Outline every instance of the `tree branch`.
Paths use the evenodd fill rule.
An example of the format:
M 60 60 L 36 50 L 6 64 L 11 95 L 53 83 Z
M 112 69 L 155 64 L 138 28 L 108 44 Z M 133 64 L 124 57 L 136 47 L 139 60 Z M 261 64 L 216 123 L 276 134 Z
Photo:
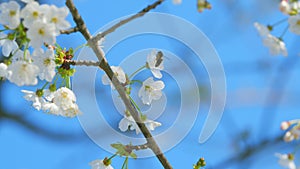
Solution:
M 74 60 L 65 60 L 65 62 L 71 65 L 84 66 L 95 66 L 99 67 L 100 66 L 100 62 L 98 61 L 81 60 L 76 60 L 78 61 Z
M 78 27 L 74 27 L 66 30 L 62 30 L 61 29 L 60 34 L 68 34 L 66 35 L 77 32 L 79 31 Z
M 88 42 L 89 46 L 91 47 L 98 58 L 100 62 L 100 68 L 104 70 L 107 75 L 111 80 L 116 89 L 124 103 L 127 109 L 130 113 L 139 127 L 141 131 L 146 139 L 150 149 L 152 150 L 163 166 L 167 169 L 172 169 L 172 167 L 160 149 L 149 130 L 148 130 L 146 126 L 142 121 L 138 112 L 132 104 L 129 97 L 126 93 L 124 88 L 117 78 L 114 77 L 114 74 L 110 66 L 107 62 L 105 58 L 104 54 L 98 44 L 99 39 L 101 39 L 102 35 L 105 35 L 111 32 L 120 26 L 140 16 L 142 16 L 147 12 L 163 2 L 163 0 L 157 0 L 154 4 L 150 5 L 137 14 L 127 19 L 117 26 L 114 26 L 108 30 L 103 34 L 97 38 L 93 38 L 89 32 L 83 20 L 75 6 L 72 0 L 66 0 L 66 6 L 68 7 L 79 30 Z
M 141 10 L 141 11 L 134 15 L 126 19 L 120 21 L 116 24 L 109 28 L 105 31 L 101 33 L 98 34 L 94 37 L 95 41 L 99 41 L 100 39 L 104 37 L 110 33 L 114 32 L 116 29 L 129 22 L 137 18 L 144 16 L 146 13 L 155 8 L 163 2 L 165 0 L 159 0 L 154 3 Z
M 144 143 L 146 144 L 138 145 L 126 145 L 126 149 L 129 151 L 133 151 L 134 150 L 138 151 L 141 150 L 148 149 L 149 147 L 148 143 Z

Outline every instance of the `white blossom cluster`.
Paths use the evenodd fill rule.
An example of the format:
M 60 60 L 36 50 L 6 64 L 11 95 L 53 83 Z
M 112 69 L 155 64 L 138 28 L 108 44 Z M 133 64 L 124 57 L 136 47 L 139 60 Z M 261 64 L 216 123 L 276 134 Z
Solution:
M 289 121 L 285 121 L 281 123 L 281 129 L 286 131 L 286 132 L 284 136 L 284 141 L 286 142 L 290 142 L 294 140 L 299 140 L 300 138 L 300 120 L 293 120 Z
M 288 15 L 289 19 L 288 17 L 289 30 L 293 33 L 299 35 L 300 35 L 300 13 L 299 15 L 300 9 L 300 1 L 296 0 L 289 0 L 291 1 L 286 0 L 282 0 L 279 5 L 279 8 L 282 13 Z
M 24 98 L 27 100 L 32 102 L 32 105 L 35 109 L 44 111 L 54 115 L 59 115 L 65 117 L 74 117 L 79 114 L 81 114 L 77 104 L 75 103 L 76 101 L 76 97 L 73 92 L 69 89 L 65 87 L 62 87 L 57 90 L 53 92 L 47 89 L 39 92 L 43 92 L 43 93 L 42 97 L 37 94 L 38 92 L 23 90 L 21 91 L 25 94 Z
M 271 54 L 274 55 L 280 55 L 287 56 L 288 54 L 286 46 L 284 42 L 283 41 L 282 37 L 285 33 L 284 29 L 283 34 L 281 37 L 277 37 L 273 35 L 270 33 L 277 24 L 271 25 L 266 26 L 256 22 L 255 21 L 254 25 L 258 31 L 263 40 L 263 44 L 269 48 Z M 300 35 L 300 1 L 296 0 L 281 0 L 279 4 L 279 9 L 285 16 L 286 14 L 288 18 L 286 19 L 288 23 L 288 27 L 289 31 L 297 35 Z M 280 21 L 279 20 L 278 24 L 284 23 Z
M 55 51 L 53 47 L 56 42 L 56 36 L 60 35 L 60 31 L 70 27 L 69 21 L 64 20 L 68 14 L 67 7 L 59 8 L 53 5 L 41 5 L 33 0 L 22 0 L 26 5 L 21 9 L 20 5 L 15 1 L 4 2 L 0 4 L 0 24 L 2 24 L 4 28 L 0 33 L 0 45 L 2 49 L 2 53 L 6 58 L 6 63 L 0 63 L 0 78 L 4 78 L 19 86 L 30 85 L 37 85 L 38 79 L 44 80 L 48 83 L 52 82 L 56 74 L 57 65 L 55 61 Z M 41 89 L 34 91 L 21 90 L 25 94 L 24 98 L 29 101 L 31 101 L 34 108 L 51 114 L 60 115 L 66 117 L 73 117 L 81 113 L 78 108 L 75 95 L 71 90 L 65 87 L 62 87 L 51 91 L 48 89 Z M 45 44 L 47 44 L 48 48 L 44 48 Z
M 258 30 L 259 34 L 263 40 L 263 44 L 267 47 L 269 48 L 271 54 L 274 55 L 280 55 L 287 56 L 288 54 L 286 46 L 282 39 L 275 36 L 270 33 L 270 32 L 272 28 L 261 24 L 257 22 L 255 22 L 254 25 L 257 30 Z
M 37 78 L 51 82 L 55 74 L 55 69 L 56 65 L 54 61 L 54 53 L 53 49 L 46 49 L 46 51 L 42 48 L 45 44 L 54 45 L 56 41 L 56 36 L 58 36 L 60 30 L 70 27 L 70 24 L 64 19 L 68 14 L 67 8 L 59 8 L 53 5 L 41 5 L 32 0 L 23 0 L 26 4 L 24 8 L 20 10 L 20 5 L 15 1 L 4 2 L 0 4 L 0 24 L 4 25 L 5 29 L 0 34 L 0 45 L 2 48 L 2 54 L 10 59 L 11 63 L 7 65 L 1 64 L 1 77 L 7 78 L 11 82 L 19 86 L 28 85 L 36 85 L 38 81 Z M 19 47 L 16 41 L 16 37 L 22 38 Z M 33 48 L 34 52 L 30 55 L 29 47 Z M 7 31 L 7 34 L 3 33 Z
M 281 123 L 281 130 L 287 131 L 286 132 L 283 139 L 286 142 L 290 142 L 294 140 L 299 140 L 300 136 L 300 120 L 293 120 L 289 121 L 285 121 Z M 295 169 L 297 168 L 295 163 L 294 160 L 294 153 L 290 153 L 284 154 L 276 153 L 275 156 L 277 156 L 279 159 L 278 163 L 283 167 L 289 169 Z
M 141 88 L 139 90 L 138 95 L 142 101 L 144 105 L 149 105 L 151 104 L 153 100 L 158 100 L 160 99 L 162 95 L 162 91 L 165 86 L 163 81 L 160 80 L 156 81 L 152 77 L 147 78 L 142 84 Z M 163 77 L 160 71 L 164 69 L 163 62 L 162 53 L 159 53 L 162 55 L 159 55 L 157 51 L 153 50 L 147 57 L 146 67 L 151 71 L 154 77 L 159 79 Z M 128 130 L 135 130 L 137 134 L 141 133 L 132 116 L 131 116 L 127 113 L 128 114 L 125 113 L 124 117 L 119 123 L 119 129 L 124 132 Z M 124 85 L 131 84 L 127 80 L 131 81 L 130 80 L 126 78 L 126 75 L 122 68 L 118 66 L 113 66 L 111 67 L 114 73 L 114 78 L 116 78 Z M 161 123 L 151 120 L 150 120 L 145 117 L 142 119 L 145 124 L 149 130 L 154 130 L 156 127 L 161 126 Z M 111 85 L 113 89 L 115 89 L 114 88 L 110 80 L 107 75 L 102 76 L 102 81 L 104 85 Z

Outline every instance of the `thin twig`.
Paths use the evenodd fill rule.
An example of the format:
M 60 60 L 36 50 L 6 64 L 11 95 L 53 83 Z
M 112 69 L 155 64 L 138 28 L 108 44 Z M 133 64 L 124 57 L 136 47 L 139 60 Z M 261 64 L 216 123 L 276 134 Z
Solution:
M 66 61 L 68 60 L 64 61 L 70 64 L 70 65 L 85 66 L 94 66 L 98 67 L 100 66 L 100 62 L 98 61 L 81 60 L 76 60 L 78 61 L 72 60 L 70 60 Z
M 125 90 L 125 89 L 116 77 L 114 77 L 114 74 L 110 66 L 107 62 L 105 58 L 104 54 L 98 44 L 97 38 L 93 38 L 89 32 L 83 20 L 75 6 L 72 0 L 66 0 L 66 6 L 68 7 L 79 30 L 88 42 L 89 46 L 91 47 L 98 58 L 100 62 L 100 68 L 104 70 L 107 75 L 111 80 L 116 89 L 124 103 L 127 109 L 128 110 L 140 129 L 146 139 L 150 149 L 151 149 L 164 167 L 166 169 L 172 169 L 172 167 L 160 149 L 158 145 L 150 132 L 142 121 L 138 112 L 135 108 L 131 103 L 130 99 Z M 128 18 L 124 23 L 111 29 L 112 31 L 103 31 L 110 33 L 118 27 L 122 25 L 139 16 L 143 16 L 146 12 L 154 8 L 164 0 L 158 0 L 153 4 L 144 9 L 135 17 L 130 17 L 131 19 Z M 101 39 L 101 35 L 100 37 L 99 39 Z
M 103 32 L 98 34 L 94 37 L 95 41 L 99 41 L 100 39 L 104 37 L 110 33 L 114 32 L 116 29 L 129 22 L 137 18 L 144 16 L 146 13 L 155 8 L 163 2 L 165 0 L 159 0 L 154 3 L 141 10 L 141 11 L 134 15 L 126 19 L 120 21 L 111 27 L 107 29 L 107 30 Z
M 126 145 L 126 149 L 129 151 L 136 150 L 136 151 L 148 149 L 149 148 L 148 143 L 144 143 L 146 144 L 138 145 Z
M 74 27 L 66 30 L 60 30 L 60 34 L 68 34 L 66 35 L 77 32 L 79 31 L 78 27 Z

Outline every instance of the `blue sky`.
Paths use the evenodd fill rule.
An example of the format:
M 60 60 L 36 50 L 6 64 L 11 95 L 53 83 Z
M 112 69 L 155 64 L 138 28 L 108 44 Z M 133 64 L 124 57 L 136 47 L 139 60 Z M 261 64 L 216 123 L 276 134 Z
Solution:
M 264 2 L 258 1 L 211 1 L 213 9 L 202 13 L 197 12 L 195 0 L 190 1 L 184 0 L 181 5 L 175 6 L 169 0 L 152 11 L 172 14 L 178 16 L 197 26 L 210 40 L 216 49 L 223 64 L 226 76 L 227 88 L 227 96 L 226 107 L 222 120 L 213 136 L 202 145 L 197 141 L 208 111 L 210 95 L 209 80 L 207 73 L 201 62 L 193 60 L 185 55 L 190 55 L 188 48 L 179 42 L 165 37 L 147 35 L 129 38 L 114 47 L 108 55 L 108 61 L 114 65 L 119 65 L 123 58 L 137 51 L 152 48 L 166 49 L 177 55 L 191 67 L 192 71 L 203 78 L 197 79 L 197 84 L 203 88 L 200 92 L 201 100 L 199 113 L 191 131 L 178 145 L 165 154 L 174 168 L 192 168 L 192 164 L 196 163 L 199 157 L 205 157 L 208 167 L 215 167 L 223 161 L 238 154 L 238 148 L 234 141 L 244 132 L 248 136 L 245 142 L 238 142 L 241 150 L 247 145 L 256 145 L 264 139 L 270 139 L 284 133 L 279 129 L 281 121 L 298 118 L 299 87 L 298 50 L 299 37 L 287 32 L 285 38 L 290 55 L 288 57 L 278 56 L 271 56 L 267 48 L 263 46 L 261 40 L 253 26 L 253 22 L 258 21 L 265 24 L 273 23 L 285 17 L 277 11 L 276 3 L 270 0 Z M 78 119 L 66 119 L 35 111 L 22 97 L 21 89 L 35 89 L 31 87 L 24 87 L 20 88 L 8 82 L 4 82 L 1 87 L 1 99 L 4 109 L 12 113 L 20 114 L 32 123 L 52 132 L 65 134 L 67 139 L 56 139 L 52 137 L 45 137 L 25 128 L 24 126 L 8 120 L 0 120 L 0 169 L 61 169 L 66 168 L 81 169 L 90 168 L 88 163 L 93 160 L 112 155 L 100 148 L 84 133 Z M 148 0 L 133 2 L 118 0 L 105 1 L 77 0 L 75 2 L 91 33 L 96 32 L 99 28 L 116 19 L 135 13 L 152 2 Z M 279 169 L 274 153 L 279 152 L 283 153 L 293 151 L 293 147 L 283 143 L 272 146 L 262 146 L 259 151 L 245 161 L 238 160 L 234 164 L 229 163 L 226 168 L 234 169 L 247 168 L 252 169 L 256 168 Z M 110 90 L 108 86 L 103 86 L 99 81 L 104 72 L 98 71 L 95 84 L 99 86 L 94 90 L 102 93 L 98 97 L 98 103 L 111 125 L 116 128 L 120 115 L 114 112 L 110 98 Z M 162 168 L 157 159 L 153 157 L 129 161 L 129 168 Z M 63 44 L 67 47 L 75 47 L 84 43 L 84 39 L 78 34 L 69 36 L 63 35 L 58 39 L 58 43 Z M 165 73 L 166 79 L 171 81 L 165 91 L 171 103 L 177 103 L 177 93 L 172 91 L 177 87 L 169 76 Z M 116 157 L 113 161 L 113 166 L 119 169 L 124 159 Z M 275 28 L 275 34 L 280 35 L 286 24 Z M 173 119 L 163 119 L 162 123 L 171 124 Z M 99 130 L 101 137 L 106 137 L 105 131 Z M 51 2 L 63 6 L 61 1 L 55 0 Z M 169 111 L 175 106 L 169 105 Z M 111 110 L 115 116 L 109 116 Z M 300 164 L 299 157 L 295 162 Z M 69 16 L 70 23 L 74 24 Z M 138 77 L 144 77 L 143 73 Z

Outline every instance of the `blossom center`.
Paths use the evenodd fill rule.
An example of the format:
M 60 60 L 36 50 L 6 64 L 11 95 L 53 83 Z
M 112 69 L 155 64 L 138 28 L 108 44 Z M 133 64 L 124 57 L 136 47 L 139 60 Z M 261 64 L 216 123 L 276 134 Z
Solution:
M 34 11 L 32 14 L 33 17 L 36 18 L 40 15 L 39 14 L 37 11 Z
M 38 30 L 38 32 L 40 35 L 44 35 L 45 34 L 45 30 L 42 28 Z
M 49 66 L 51 62 L 51 59 L 48 58 L 44 60 L 44 64 L 45 66 Z
M 61 96 L 66 99 L 67 97 L 68 99 L 68 93 L 67 92 L 63 92 L 62 91 Z
M 9 15 L 12 17 L 16 15 L 16 11 L 12 10 L 10 10 Z
M 151 92 L 152 90 L 151 86 L 146 85 L 145 88 L 146 91 Z
M 296 24 L 299 26 L 300 26 L 300 20 L 297 20 Z
M 55 17 L 54 16 L 51 20 L 51 22 L 56 23 L 58 22 L 58 19 Z
M 26 72 L 27 70 L 27 64 L 22 64 L 20 71 L 22 72 Z

